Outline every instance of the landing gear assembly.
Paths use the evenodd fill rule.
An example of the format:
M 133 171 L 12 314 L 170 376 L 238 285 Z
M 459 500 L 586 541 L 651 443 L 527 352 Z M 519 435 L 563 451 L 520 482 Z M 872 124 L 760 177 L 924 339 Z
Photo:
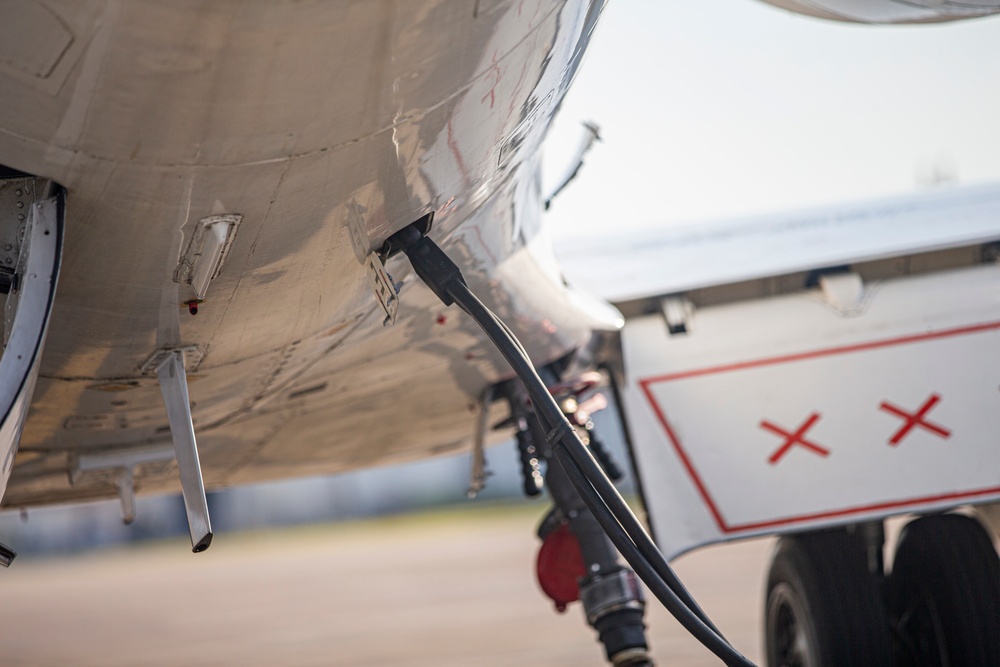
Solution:
M 881 599 L 880 572 L 872 572 L 863 535 L 858 530 L 837 529 L 780 538 L 768 576 L 764 619 L 767 664 L 772 666 L 797 667 L 892 667 L 888 622 Z
M 888 600 L 898 667 L 952 667 L 962 665 L 1000 665 L 1000 563 L 990 537 L 979 522 L 968 516 L 948 514 L 922 517 L 907 525 L 900 536 L 888 585 Z
M 920 517 L 907 524 L 900 535 L 888 574 L 882 560 L 883 537 L 881 523 L 869 524 L 782 537 L 775 551 L 767 581 L 764 615 L 766 662 L 772 667 L 822 667 L 839 666 L 900 667 L 957 667 L 1000 664 L 1000 560 L 987 531 L 976 519 L 956 513 Z
M 557 504 L 566 503 L 570 509 L 564 513 L 572 531 L 578 538 L 585 563 L 594 570 L 594 577 L 581 582 L 581 596 L 613 662 L 621 666 L 649 664 L 643 646 L 638 646 L 634 655 L 616 647 L 624 629 L 635 624 L 636 609 L 629 608 L 641 603 L 637 586 L 630 585 L 628 571 L 605 569 L 616 549 L 669 612 L 699 641 L 730 667 L 752 667 L 752 663 L 739 653 L 718 630 L 683 585 L 665 558 L 616 489 L 594 454 L 554 400 L 524 348 L 506 325 L 469 289 L 459 268 L 426 234 L 427 228 L 420 228 L 419 221 L 395 233 L 386 243 L 386 255 L 394 248 L 405 252 L 415 272 L 446 306 L 457 304 L 480 328 L 510 365 L 529 399 L 532 418 L 524 420 L 529 429 L 537 429 L 534 440 L 541 447 L 540 454 L 551 463 L 546 473 L 564 476 L 575 493 L 555 496 Z M 572 523 L 584 520 L 588 514 L 602 530 L 608 542 L 591 541 L 580 523 L 579 534 Z M 586 554 L 592 547 L 608 554 L 593 562 Z M 514 399 L 511 404 L 515 419 L 519 417 L 517 410 L 528 405 L 526 401 Z M 613 617 L 621 620 L 608 629 L 602 621 Z M 573 509 L 578 506 L 586 508 L 586 513 Z M 598 589 L 601 593 L 590 596 L 590 591 Z
M 578 600 L 582 601 L 588 623 L 597 631 L 608 661 L 616 667 L 652 667 L 643 620 L 645 601 L 638 579 L 633 571 L 620 563 L 615 549 L 558 462 L 554 460 L 544 443 L 545 439 L 522 386 L 516 382 L 509 382 L 505 388 L 513 419 L 518 426 L 517 440 L 526 496 L 540 495 L 544 483 L 555 505 L 540 525 L 538 533 L 542 541 L 537 563 L 538 580 L 542 590 L 554 601 L 557 611 L 564 612 L 568 604 Z M 579 424 L 597 458 L 613 480 L 621 478 L 621 472 L 596 438 L 592 438 L 593 425 L 580 410 L 578 389 L 590 388 L 592 382 L 582 382 L 554 391 L 564 411 L 573 423 Z M 541 475 L 541 462 L 547 467 Z

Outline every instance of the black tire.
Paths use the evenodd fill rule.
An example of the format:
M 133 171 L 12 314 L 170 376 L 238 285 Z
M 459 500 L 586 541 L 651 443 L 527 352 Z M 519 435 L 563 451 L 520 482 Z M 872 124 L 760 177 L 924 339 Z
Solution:
M 1000 665 L 1000 560 L 987 532 L 975 519 L 962 515 L 946 514 L 918 518 L 905 526 L 898 542 L 889 583 L 889 602 L 897 667 L 976 667 Z
M 764 621 L 767 663 L 771 667 L 890 667 L 892 656 L 889 629 L 881 592 L 880 575 L 869 573 L 864 542 L 860 536 L 840 529 L 780 538 L 768 576 Z

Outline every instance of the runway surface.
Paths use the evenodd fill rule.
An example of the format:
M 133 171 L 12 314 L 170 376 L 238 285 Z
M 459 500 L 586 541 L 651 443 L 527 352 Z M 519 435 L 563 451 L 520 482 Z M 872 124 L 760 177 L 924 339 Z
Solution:
M 534 579 L 535 525 L 545 509 L 540 505 L 530 507 L 465 509 L 344 524 L 320 525 L 253 533 L 217 535 L 209 552 L 191 555 L 187 541 L 160 542 L 66 558 L 22 558 L 0 576 L 3 610 L 0 626 L 0 664 L 7 666 L 316 665 L 423 667 L 447 665 L 569 667 L 606 664 L 578 603 L 559 616 L 538 589 Z M 772 541 L 757 540 L 703 550 L 676 561 L 678 573 L 727 637 L 752 660 L 760 660 L 760 612 L 764 573 Z M 721 664 L 695 642 L 660 607 L 653 605 L 648 617 L 652 647 L 660 667 L 697 667 Z

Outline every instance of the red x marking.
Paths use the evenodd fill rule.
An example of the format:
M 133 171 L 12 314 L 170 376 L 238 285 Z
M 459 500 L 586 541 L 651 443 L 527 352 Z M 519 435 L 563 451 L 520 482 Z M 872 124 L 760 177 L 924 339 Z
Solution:
M 820 419 L 820 413 L 813 412 L 808 418 L 794 433 L 790 433 L 782 428 L 766 420 L 760 422 L 759 427 L 786 438 L 782 446 L 771 455 L 768 460 L 770 464 L 775 465 L 793 446 L 798 445 L 808 449 L 821 456 L 825 457 L 829 455 L 829 450 L 805 439 L 805 433 Z
M 934 392 L 915 413 L 910 413 L 885 401 L 880 404 L 879 408 L 904 419 L 904 424 L 893 436 L 888 442 L 893 446 L 898 445 L 907 434 L 916 426 L 920 426 L 946 439 L 950 437 L 951 431 L 939 425 L 924 420 L 925 416 L 942 398 Z

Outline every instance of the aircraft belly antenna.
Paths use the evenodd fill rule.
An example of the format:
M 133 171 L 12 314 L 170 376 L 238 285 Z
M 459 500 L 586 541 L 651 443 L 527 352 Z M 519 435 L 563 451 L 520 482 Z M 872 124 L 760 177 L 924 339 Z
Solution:
M 155 369 L 165 405 L 182 487 L 182 491 L 188 522 L 193 552 L 197 553 L 206 550 L 211 544 L 213 535 L 191 412 L 185 367 L 185 355 L 183 349 L 171 349 Z
M 491 474 L 486 465 L 485 454 L 484 450 L 487 432 L 489 428 L 489 413 L 495 389 L 491 386 L 487 386 L 481 394 L 476 419 L 473 447 L 473 452 L 469 486 L 467 492 L 467 497 L 474 500 L 485 487 L 487 479 Z
M 176 459 L 173 448 L 162 445 L 156 445 L 146 448 L 81 454 L 76 457 L 70 473 L 70 482 L 75 485 L 86 475 L 93 473 L 111 477 L 119 496 L 123 522 L 127 525 L 135 521 L 137 511 L 135 497 L 135 472 L 137 467 L 152 464 L 162 464 Z

